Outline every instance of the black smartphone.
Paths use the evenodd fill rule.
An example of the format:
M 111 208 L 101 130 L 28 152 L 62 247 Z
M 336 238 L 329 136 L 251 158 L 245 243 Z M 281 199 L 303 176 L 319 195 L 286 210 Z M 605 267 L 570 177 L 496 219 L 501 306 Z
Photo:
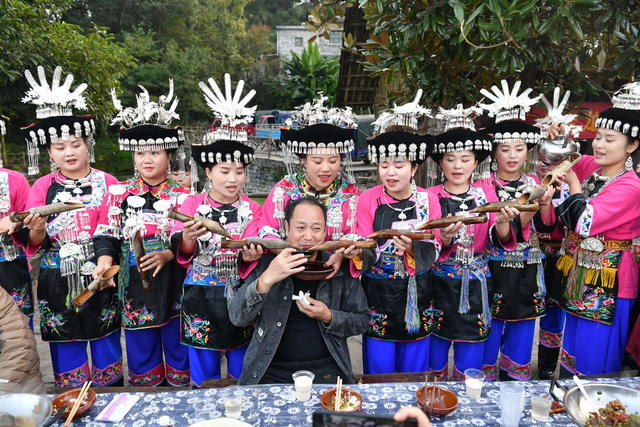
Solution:
M 336 412 L 320 410 L 313 413 L 313 427 L 322 427 L 326 426 L 339 427 L 417 427 L 417 421 L 414 419 L 409 419 L 404 421 L 398 422 L 394 420 L 392 415 L 373 414 L 369 414 L 353 412 Z

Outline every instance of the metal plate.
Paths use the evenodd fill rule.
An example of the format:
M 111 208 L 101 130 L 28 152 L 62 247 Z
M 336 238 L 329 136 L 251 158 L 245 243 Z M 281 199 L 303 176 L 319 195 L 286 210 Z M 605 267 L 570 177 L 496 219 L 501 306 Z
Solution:
M 32 417 L 37 426 L 41 425 L 50 415 L 52 411 L 51 401 L 45 396 L 23 393 L 11 393 L 0 395 L 0 412 L 4 412 L 16 417 Z
M 597 407 L 600 408 L 605 406 L 611 401 L 618 399 L 622 404 L 626 406 L 627 414 L 640 414 L 640 390 L 613 384 L 585 383 L 584 386 L 587 393 Z M 569 414 L 580 426 L 584 426 L 588 416 L 588 406 L 578 387 L 574 387 L 566 392 L 563 403 Z

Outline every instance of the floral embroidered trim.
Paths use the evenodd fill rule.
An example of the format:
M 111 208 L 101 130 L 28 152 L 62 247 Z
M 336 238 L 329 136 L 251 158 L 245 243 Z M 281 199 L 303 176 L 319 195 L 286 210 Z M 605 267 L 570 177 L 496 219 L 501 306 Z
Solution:
M 506 372 L 509 377 L 519 380 L 529 380 L 531 377 L 531 364 L 522 365 L 515 362 L 503 353 L 500 359 L 500 369 Z
M 128 328 L 133 328 L 143 326 L 147 323 L 152 323 L 155 319 L 155 315 L 153 312 L 149 312 L 146 306 L 141 307 L 134 310 L 131 305 L 132 300 L 127 300 L 123 310 L 122 317 L 122 321 L 123 327 Z
M 386 327 L 388 324 L 387 318 L 387 314 L 377 312 L 376 310 L 371 310 L 371 317 L 369 323 L 369 328 L 366 334 L 380 337 L 384 337 L 386 334 Z
M 185 312 L 183 312 L 182 322 L 183 338 L 192 343 L 205 346 L 208 344 L 210 328 L 210 322 L 196 315 L 191 315 Z
M 493 365 L 483 365 L 482 369 L 480 369 L 484 372 L 485 376 L 485 381 L 495 381 L 497 377 L 497 367 L 494 363 Z
M 594 212 L 592 204 L 587 203 L 585 209 L 581 215 L 577 223 L 576 228 L 576 232 L 583 237 L 589 237 L 593 219 Z
M 88 362 L 85 362 L 84 364 L 77 368 L 73 370 L 61 373 L 54 372 L 54 375 L 56 387 L 71 388 L 80 386 L 86 382 L 90 377 L 90 368 Z
M 454 381 L 464 381 L 465 377 L 463 372 L 459 371 L 455 365 L 454 364 L 453 374 L 451 380 Z
M 539 334 L 539 343 L 545 347 L 550 348 L 560 348 L 562 342 L 563 332 L 555 333 L 540 329 Z
M 137 195 L 143 195 L 150 192 L 155 198 L 168 200 L 179 197 L 181 195 L 189 195 L 190 191 L 188 188 L 184 187 L 172 179 L 168 179 L 162 183 L 156 186 L 150 187 L 141 177 L 123 181 L 120 184 L 126 187 L 126 189 L 130 194 Z
M 103 308 L 101 311 L 99 318 L 100 321 L 105 323 L 104 327 L 107 328 L 114 322 L 117 316 L 117 306 L 111 305 L 113 306 Z
M 420 321 L 421 327 L 429 336 L 433 330 L 434 326 L 434 319 L 432 307 L 422 310 Z
M 102 369 L 93 366 L 92 378 L 92 382 L 97 386 L 107 386 L 112 384 L 116 382 L 122 378 L 123 374 L 122 363 L 122 358 L 114 363 Z
M 575 359 L 575 357 L 571 355 L 563 348 L 562 348 L 560 356 L 560 360 L 561 366 L 565 368 L 568 371 L 573 374 L 576 374 Z
M 58 313 L 53 311 L 49 306 L 48 301 L 40 299 L 38 303 L 41 317 L 40 320 L 40 325 L 41 329 L 50 333 L 62 334 L 65 330 L 62 327 L 66 322 L 62 313 Z
M 185 386 L 189 385 L 190 381 L 190 373 L 189 369 L 185 370 L 179 370 L 172 367 L 167 363 L 166 366 L 166 378 L 168 383 L 173 386 Z
M 163 362 L 151 370 L 145 373 L 139 375 L 135 374 L 129 368 L 129 384 L 132 386 L 144 386 L 149 387 L 158 385 L 164 380 L 165 376 L 165 367 Z
M 606 290 L 599 286 L 594 288 L 587 287 L 584 292 L 581 299 L 574 300 L 570 299 L 566 301 L 566 309 L 580 317 L 590 320 L 598 321 L 607 324 L 612 324 L 616 306 L 616 299 L 612 292 Z
M 432 370 L 433 375 L 434 374 L 438 381 L 447 381 L 448 377 L 448 364 L 445 364 L 445 365 L 442 369 L 438 370 Z
M 29 289 L 25 288 L 21 292 L 15 291 L 11 292 L 10 296 L 13 298 L 22 313 L 28 315 L 33 313 L 33 308 L 31 296 Z

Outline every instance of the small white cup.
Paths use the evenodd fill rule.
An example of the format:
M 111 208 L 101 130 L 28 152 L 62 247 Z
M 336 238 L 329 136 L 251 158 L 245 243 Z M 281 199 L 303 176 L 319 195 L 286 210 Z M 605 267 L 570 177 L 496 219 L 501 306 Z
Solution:
M 478 399 L 480 398 L 485 379 L 485 375 L 483 371 L 477 369 L 469 368 L 464 371 L 466 392 L 468 397 L 474 399 Z
M 531 395 L 531 414 L 532 418 L 538 421 L 545 422 L 549 421 L 549 415 L 551 408 L 552 402 L 553 400 L 551 396 L 545 393 L 540 395 Z
M 311 371 L 303 370 L 293 372 L 292 376 L 294 383 L 296 394 L 297 399 L 302 402 L 307 401 L 311 398 L 312 386 L 315 375 Z

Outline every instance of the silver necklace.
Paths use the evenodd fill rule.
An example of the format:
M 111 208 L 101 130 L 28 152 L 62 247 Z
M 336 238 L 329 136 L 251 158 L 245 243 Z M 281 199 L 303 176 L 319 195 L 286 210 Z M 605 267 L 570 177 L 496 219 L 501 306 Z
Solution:
M 470 208 L 469 207 L 466 203 L 475 199 L 475 195 L 472 194 L 468 196 L 463 198 L 456 195 L 448 191 L 444 185 L 443 186 L 444 191 L 448 193 L 451 199 L 457 202 L 461 202 L 460 206 L 458 208 L 463 211 L 465 211 Z M 470 185 L 468 189 L 464 194 L 471 192 L 471 186 Z
M 225 225 L 228 219 L 229 218 L 225 215 L 232 212 L 233 212 L 239 208 L 235 206 L 234 206 L 230 209 L 221 209 L 211 205 L 211 208 L 217 212 L 220 213 L 220 217 L 218 219 L 218 223 L 219 221 L 221 225 Z M 223 204 L 216 201 L 210 196 L 209 196 L 214 203 L 218 203 L 222 205 Z M 235 199 L 237 200 L 233 202 L 230 205 L 237 203 L 239 199 Z
M 494 171 L 494 181 L 498 188 L 498 195 L 501 200 L 517 199 L 523 194 L 524 190 L 528 188 L 529 184 L 525 182 L 525 183 L 517 187 L 505 186 L 501 185 L 498 176 Z M 524 177 L 521 175 L 516 181 L 521 181 Z M 514 193 L 512 197 L 510 193 Z
M 403 208 L 396 208 L 392 206 L 388 203 L 387 198 L 386 192 L 384 192 L 384 201 L 385 203 L 388 207 L 396 212 L 399 212 L 398 216 L 399 220 L 403 221 L 407 219 L 407 214 L 406 216 L 405 212 L 415 208 L 416 206 L 416 202 L 414 201 L 413 205 Z M 414 195 L 410 196 L 411 197 Z
M 605 182 L 594 194 L 590 195 L 590 198 L 592 198 L 603 191 L 609 184 L 627 172 L 625 169 L 624 169 L 612 177 L 600 175 L 595 172 L 592 174 L 590 178 L 583 182 L 582 186 L 583 194 L 586 196 L 596 188 L 596 181 Z

